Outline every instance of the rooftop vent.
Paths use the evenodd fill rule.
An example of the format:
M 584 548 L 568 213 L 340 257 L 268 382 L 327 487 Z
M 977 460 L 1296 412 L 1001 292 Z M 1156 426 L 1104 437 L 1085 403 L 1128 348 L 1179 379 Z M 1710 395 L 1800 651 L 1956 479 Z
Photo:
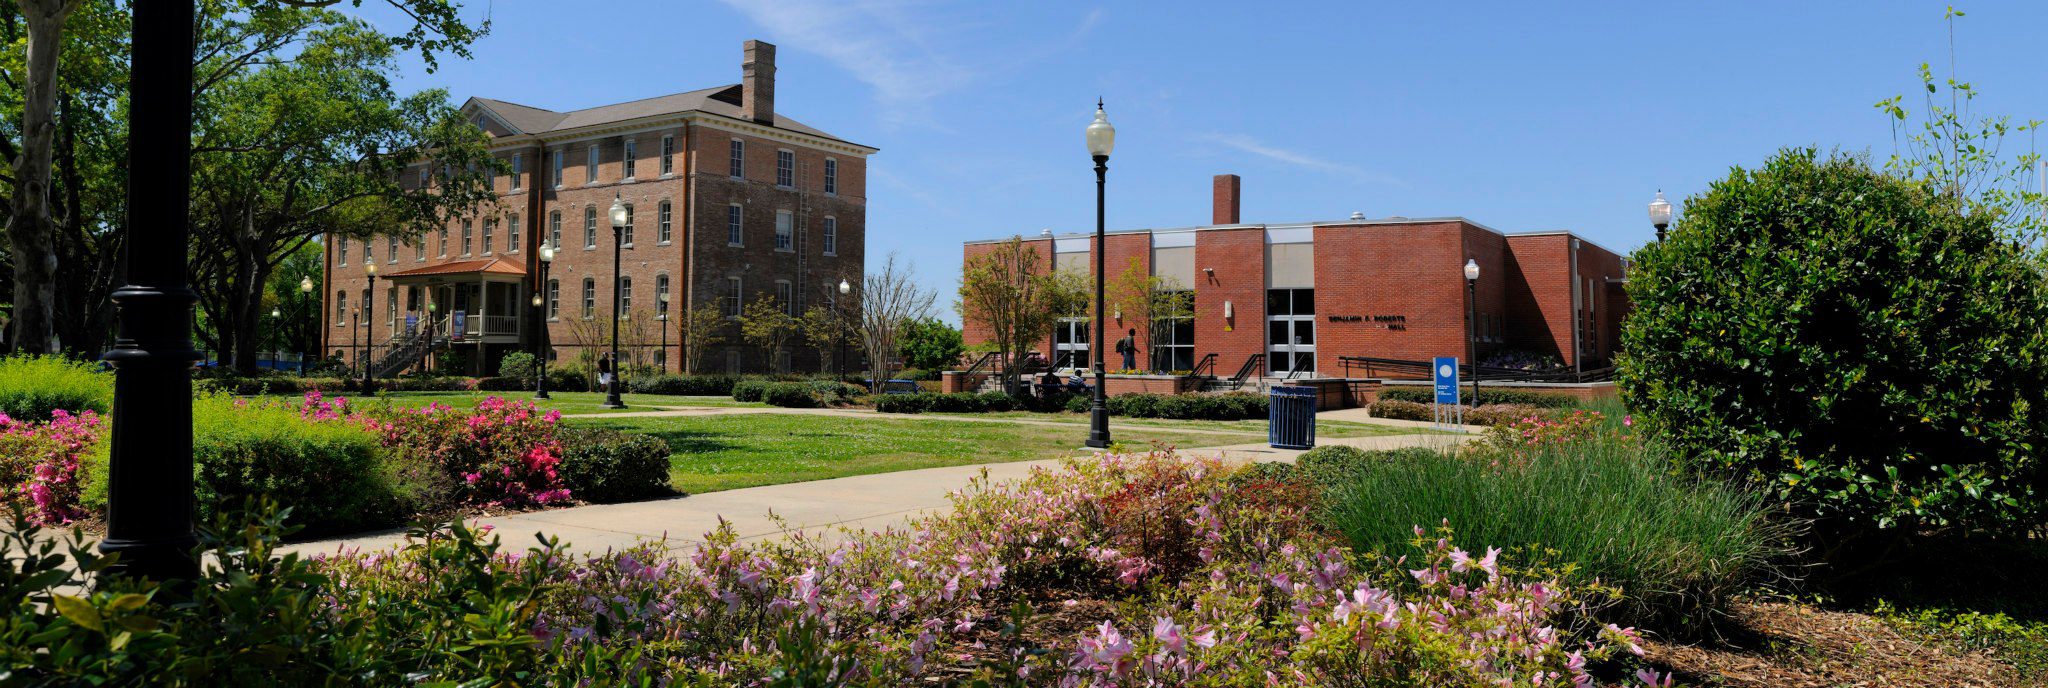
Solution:
M 1350 215 L 1350 219 L 1354 221 L 1363 221 L 1367 219 L 1366 215 L 1361 211 L 1355 211 Z

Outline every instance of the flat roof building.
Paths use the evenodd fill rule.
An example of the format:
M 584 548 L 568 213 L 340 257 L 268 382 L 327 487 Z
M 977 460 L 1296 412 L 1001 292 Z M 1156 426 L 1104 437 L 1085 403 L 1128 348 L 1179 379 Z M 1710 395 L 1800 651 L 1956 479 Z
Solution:
M 1240 181 L 1236 175 L 1219 175 L 1214 181 L 1213 224 L 1186 228 L 1121 230 L 1105 233 L 1106 272 L 1112 277 L 1132 267 L 1159 278 L 1160 289 L 1191 291 L 1192 308 L 1157 323 L 1126 322 L 1112 303 L 1107 337 L 1113 342 L 1135 328 L 1138 368 L 1155 373 L 1197 372 L 1225 378 L 1250 365 L 1254 374 L 1276 377 L 1372 377 L 1346 367 L 1346 356 L 1424 361 L 1439 355 L 1467 360 L 1468 322 L 1481 364 L 1507 357 L 1551 358 L 1563 366 L 1591 369 L 1610 365 L 1627 301 L 1624 289 L 1627 260 L 1620 255 L 1564 230 L 1507 234 L 1462 217 L 1351 219 L 1279 224 L 1240 223 Z M 1021 240 L 1045 258 L 1046 269 L 1093 270 L 1094 233 L 1046 234 Z M 1039 351 L 1058 367 L 1088 365 L 1092 325 L 1083 313 L 1063 320 Z M 965 242 L 964 259 L 984 255 L 1010 239 Z M 969 345 L 990 340 L 988 326 L 968 320 L 963 331 Z M 1477 263 L 1481 273 L 1469 300 L 1463 269 L 1468 259 Z M 1108 367 L 1119 370 L 1121 361 L 1112 349 Z

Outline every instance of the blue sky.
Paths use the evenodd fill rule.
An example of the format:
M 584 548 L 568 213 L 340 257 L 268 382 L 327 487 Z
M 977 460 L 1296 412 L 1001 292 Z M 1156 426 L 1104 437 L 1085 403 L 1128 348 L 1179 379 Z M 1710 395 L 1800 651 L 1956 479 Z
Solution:
M 1209 222 L 1210 177 L 1223 172 L 1242 175 L 1246 223 L 1369 217 L 1462 215 L 1504 231 L 1568 229 L 1623 252 L 1650 238 L 1643 207 L 1660 186 L 1676 200 L 1699 191 L 1734 165 L 1754 165 L 1780 147 L 1806 145 L 1891 155 L 1892 128 L 1873 103 L 1917 88 L 1916 65 L 1947 69 L 1948 35 L 1940 2 L 1569 3 L 1433 3 L 1289 2 L 961 3 L 890 0 L 471 2 L 467 13 L 494 21 L 471 61 L 446 61 L 436 74 L 409 63 L 401 88 L 447 88 L 456 100 L 476 94 L 555 109 L 583 108 L 738 81 L 741 41 L 756 37 L 779 44 L 777 110 L 831 133 L 882 149 L 869 160 L 868 237 L 871 267 L 892 250 L 913 262 L 950 320 L 962 240 L 1093 228 L 1093 177 L 1081 134 L 1099 94 L 1120 134 L 1110 170 L 1110 228 L 1189 226 Z M 1957 68 L 1982 91 L 1976 112 L 2048 119 L 2048 51 L 2038 48 L 2048 2 L 1967 4 L 1957 26 Z

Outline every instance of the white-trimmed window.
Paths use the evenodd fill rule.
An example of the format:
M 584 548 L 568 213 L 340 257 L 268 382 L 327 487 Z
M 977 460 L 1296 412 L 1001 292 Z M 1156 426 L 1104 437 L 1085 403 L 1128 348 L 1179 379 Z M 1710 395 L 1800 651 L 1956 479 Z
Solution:
M 730 142 L 729 165 L 729 176 L 738 179 L 744 179 L 744 155 L 745 145 L 744 141 L 733 138 Z
M 728 245 L 736 247 L 743 246 L 743 208 L 738 204 L 730 204 L 728 208 Z
M 620 319 L 629 319 L 631 311 L 633 282 L 631 276 L 621 276 L 618 280 L 617 308 Z
M 791 283 L 786 280 L 776 280 L 775 288 L 777 304 L 786 315 L 794 315 L 794 302 Z
M 656 278 L 656 303 L 658 315 L 666 315 L 669 311 L 668 297 L 670 292 L 670 277 L 665 273 L 659 273 Z
M 622 143 L 622 179 L 631 180 L 636 177 L 636 164 L 637 140 L 630 138 L 625 138 Z
M 494 247 L 494 236 L 497 220 L 493 219 L 486 219 L 482 225 L 482 249 L 481 253 L 484 255 L 489 255 L 493 253 Z
M 664 200 L 658 203 L 658 243 L 666 245 L 672 242 L 672 202 Z
M 836 256 L 837 250 L 837 221 L 835 217 L 828 216 L 823 219 L 822 240 L 822 246 L 823 254 L 827 256 Z
M 522 250 L 521 235 L 521 216 L 517 213 L 511 213 L 506 220 L 507 236 L 506 253 L 516 253 Z
M 387 239 L 387 263 L 396 263 L 398 260 L 398 253 L 399 243 L 397 238 L 388 236 Z
M 778 210 L 776 214 L 775 229 L 775 251 L 793 251 L 793 214 L 789 211 Z
M 595 250 L 597 241 L 597 210 L 594 204 L 586 207 L 584 221 L 584 249 L 589 250 Z
M 460 237 L 461 245 L 461 254 L 465 257 L 470 257 L 473 253 L 473 243 L 474 229 L 472 220 L 466 219 L 462 221 Z
M 335 326 L 346 326 L 348 309 L 347 304 L 347 292 L 344 290 L 337 290 L 335 297 Z
M 635 232 L 634 221 L 635 209 L 632 204 L 624 204 L 625 218 L 625 222 L 622 228 L 621 235 L 621 247 L 630 248 L 634 246 Z
M 563 188 L 564 182 L 564 151 L 559 148 L 552 151 L 551 173 L 552 181 L 552 186 L 557 189 Z
M 582 282 L 582 312 L 581 317 L 586 320 L 593 319 L 595 315 L 595 281 L 593 277 L 585 277 Z
M 431 175 L 431 165 L 420 165 L 418 176 L 418 186 L 421 190 L 430 187 Z
M 523 165 L 523 154 L 519 153 L 515 153 L 511 158 L 511 175 L 509 184 L 511 190 L 516 191 L 520 190 L 522 185 Z
M 438 229 L 437 236 L 438 257 L 444 258 L 448 256 L 449 230 L 445 227 Z
M 421 236 L 417 238 L 418 243 L 413 246 L 415 254 L 415 262 L 423 262 L 427 256 L 426 236 Z
M 600 164 L 601 146 L 598 142 L 592 142 L 587 149 L 586 172 L 586 184 L 595 184 L 598 180 L 598 172 Z
M 336 266 L 346 266 L 348 263 L 348 239 L 345 237 L 337 237 L 336 246 Z
M 673 135 L 664 135 L 661 140 L 660 159 L 660 174 L 667 177 L 673 173 L 673 157 L 675 150 L 675 141 Z
M 777 163 L 776 184 L 781 187 L 794 187 L 794 152 L 786 149 L 779 149 L 777 153 Z
M 562 246 L 561 242 L 562 224 L 561 212 L 558 210 L 550 211 L 549 220 L 549 245 L 558 249 Z
M 485 172 L 484 179 L 486 188 L 492 192 L 496 192 L 497 171 L 494 165 L 486 163 L 485 168 Z M 473 173 L 474 167 L 473 165 L 469 168 Z
M 726 294 L 723 298 L 725 316 L 729 318 L 736 318 L 740 316 L 743 306 L 742 291 L 742 278 L 738 276 L 732 276 L 727 278 Z
M 824 175 L 823 182 L 823 192 L 828 195 L 836 195 L 837 189 L 837 163 L 836 159 L 827 157 L 824 161 L 823 166 Z
M 395 286 L 387 288 L 386 311 L 386 327 L 395 326 L 396 320 L 396 314 L 398 310 L 398 290 Z
M 547 283 L 546 306 L 546 316 L 549 321 L 559 320 L 559 311 L 560 285 L 558 279 L 550 279 Z

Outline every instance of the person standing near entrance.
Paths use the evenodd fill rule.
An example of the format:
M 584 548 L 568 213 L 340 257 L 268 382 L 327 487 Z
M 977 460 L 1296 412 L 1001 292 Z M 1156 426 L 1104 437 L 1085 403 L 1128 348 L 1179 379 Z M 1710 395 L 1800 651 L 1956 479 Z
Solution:
M 1136 361 L 1135 328 L 1130 328 L 1125 338 L 1119 340 L 1115 345 L 1115 351 L 1122 356 L 1122 370 L 1136 370 Z
M 615 379 L 615 367 L 611 352 L 601 353 L 598 363 L 599 382 L 605 391 L 609 392 Z

